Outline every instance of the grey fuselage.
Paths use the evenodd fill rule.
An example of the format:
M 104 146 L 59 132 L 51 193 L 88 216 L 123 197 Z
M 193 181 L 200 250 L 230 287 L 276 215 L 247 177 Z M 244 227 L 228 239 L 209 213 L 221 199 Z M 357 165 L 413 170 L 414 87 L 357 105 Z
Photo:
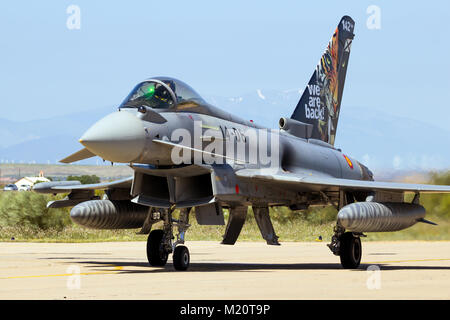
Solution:
M 370 171 L 358 162 L 344 155 L 341 151 L 322 141 L 297 137 L 282 130 L 271 130 L 241 119 L 212 106 L 198 104 L 189 109 L 176 107 L 170 110 L 140 109 L 123 109 L 99 121 L 80 140 L 86 147 L 105 160 L 128 163 L 136 171 L 130 197 L 141 196 L 142 203 L 151 206 L 168 207 L 174 204 L 180 207 L 190 207 L 203 204 L 213 198 L 225 207 L 237 205 L 286 205 L 292 208 L 301 208 L 313 204 L 323 204 L 339 201 L 339 194 L 334 190 L 327 192 L 318 191 L 311 186 L 300 192 L 280 189 L 265 183 L 242 181 L 236 177 L 235 172 L 242 169 L 268 169 L 302 174 L 310 176 L 321 176 L 359 180 L 373 180 Z M 95 137 L 96 127 L 101 128 L 102 135 L 110 137 L 108 143 L 116 147 L 103 150 L 96 149 L 97 144 L 101 139 Z M 173 150 L 177 145 L 184 145 L 187 149 L 181 149 L 181 153 L 188 152 L 189 156 L 181 163 L 174 161 Z M 175 133 L 181 132 L 190 136 L 191 140 L 184 138 Z M 115 139 L 113 133 L 104 132 L 104 128 L 111 128 L 115 133 Z M 214 140 L 217 148 L 208 148 Z M 221 151 L 217 149 L 219 143 L 224 147 Z M 130 131 L 135 132 L 124 138 Z M 206 150 L 206 155 L 198 151 Z M 207 162 L 207 156 L 213 154 Z

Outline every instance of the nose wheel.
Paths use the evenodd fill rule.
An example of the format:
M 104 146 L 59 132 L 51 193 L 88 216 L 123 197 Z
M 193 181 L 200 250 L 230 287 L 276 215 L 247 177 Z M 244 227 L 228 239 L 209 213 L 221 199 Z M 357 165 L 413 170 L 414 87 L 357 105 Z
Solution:
M 184 271 L 188 269 L 190 261 L 190 256 L 189 251 L 187 247 L 182 245 L 180 245 L 175 248 L 173 255 L 173 264 L 175 269 L 180 271 Z
M 150 232 L 147 242 L 147 256 L 150 266 L 165 266 L 168 259 L 168 255 L 173 252 L 173 265 L 176 270 L 184 271 L 188 269 L 190 262 L 190 256 L 188 248 L 181 244 L 184 244 L 184 239 L 185 233 L 189 226 L 188 220 L 189 218 L 189 209 L 180 209 L 180 216 L 179 220 L 173 219 L 171 215 L 172 209 L 162 212 L 162 219 L 164 222 L 164 226 L 162 230 L 154 230 Z M 173 227 L 174 221 L 178 228 L 177 240 L 173 243 Z

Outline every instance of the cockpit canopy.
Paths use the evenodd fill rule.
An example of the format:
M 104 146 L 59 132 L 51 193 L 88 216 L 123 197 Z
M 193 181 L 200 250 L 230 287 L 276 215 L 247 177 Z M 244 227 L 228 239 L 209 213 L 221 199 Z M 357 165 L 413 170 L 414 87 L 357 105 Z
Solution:
M 204 105 L 206 103 L 200 95 L 193 90 L 190 86 L 179 80 L 167 77 L 156 77 L 143 81 L 135 86 L 135 87 L 122 103 L 119 108 L 126 107 L 136 107 L 145 106 L 153 108 L 162 109 L 172 108 L 176 106 L 181 107 L 184 105 L 188 106 L 195 105 Z

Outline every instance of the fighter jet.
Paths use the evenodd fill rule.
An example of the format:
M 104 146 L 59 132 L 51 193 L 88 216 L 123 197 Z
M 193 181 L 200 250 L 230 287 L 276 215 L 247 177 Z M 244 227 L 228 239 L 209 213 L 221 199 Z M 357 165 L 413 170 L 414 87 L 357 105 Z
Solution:
M 189 227 L 189 214 L 194 208 L 196 221 L 201 225 L 225 225 L 224 208 L 230 211 L 221 244 L 231 245 L 236 242 L 246 219 L 248 207 L 252 206 L 255 218 L 263 238 L 270 245 L 279 245 L 279 241 L 270 219 L 269 207 L 286 206 L 293 210 L 302 210 L 315 205 L 333 205 L 338 209 L 337 220 L 329 247 L 334 255 L 339 256 L 343 268 L 359 268 L 362 253 L 360 238 L 368 232 L 389 232 L 405 229 L 419 222 L 432 223 L 424 219 L 426 211 L 419 203 L 420 193 L 450 193 L 450 186 L 380 182 L 374 181 L 373 174 L 369 169 L 334 146 L 346 73 L 356 23 L 348 16 L 343 16 L 335 30 L 298 103 L 290 117 L 281 117 L 278 129 L 269 129 L 238 117 L 209 104 L 189 86 L 180 80 L 168 77 L 153 77 L 138 83 L 114 113 L 109 114 L 86 131 L 79 141 L 85 148 L 60 161 L 70 163 L 95 156 L 114 163 L 127 163 L 134 171 L 133 176 L 119 181 L 85 185 L 68 182 L 51 182 L 36 184 L 34 191 L 44 193 L 68 193 L 65 199 L 47 203 L 50 208 L 73 206 L 70 215 L 73 221 L 88 228 L 107 229 L 140 228 L 140 234 L 148 234 L 147 256 L 150 266 L 164 266 L 172 253 L 175 270 L 188 270 L 190 259 L 188 247 L 184 246 L 185 234 Z M 413 202 L 404 202 L 405 193 L 414 193 Z M 104 189 L 104 199 L 95 196 L 95 189 Z M 152 226 L 161 220 L 164 228 L 152 230 Z M 179 219 L 173 217 L 174 210 L 179 210 Z

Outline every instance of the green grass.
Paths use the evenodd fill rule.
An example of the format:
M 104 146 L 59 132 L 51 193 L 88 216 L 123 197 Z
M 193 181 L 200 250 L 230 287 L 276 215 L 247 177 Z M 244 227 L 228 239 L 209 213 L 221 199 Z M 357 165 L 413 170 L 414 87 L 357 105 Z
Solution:
M 72 224 L 61 229 L 49 228 L 45 230 L 31 227 L 8 226 L 0 228 L 0 241 L 11 241 L 12 236 L 16 241 L 39 242 L 97 242 L 120 241 L 146 241 L 147 235 L 136 235 L 139 229 L 127 230 L 93 230 Z M 274 228 L 281 242 L 286 241 L 314 241 L 321 235 L 324 242 L 329 243 L 332 235 L 335 222 L 314 223 L 305 219 L 298 218 L 290 221 L 273 221 Z M 440 224 L 436 226 L 419 223 L 408 229 L 396 232 L 376 233 L 367 233 L 368 237 L 363 241 L 420 240 L 450 240 L 450 221 L 438 218 L 430 219 Z M 192 215 L 191 220 L 191 225 L 186 235 L 186 240 L 208 240 L 221 242 L 226 226 L 199 226 Z M 238 241 L 264 241 L 254 219 L 250 217 L 243 228 Z M 154 229 L 161 228 L 161 223 L 155 225 Z
M 63 195 L 54 196 L 27 192 L 0 192 L 0 241 L 74 242 L 125 241 L 145 241 L 148 236 L 135 234 L 140 230 L 93 230 L 78 226 L 72 223 L 69 216 L 70 208 L 54 209 L 46 209 L 46 203 L 51 200 L 60 199 Z M 336 219 L 337 210 L 331 207 L 319 208 L 311 208 L 303 212 L 294 212 L 284 207 L 270 208 L 270 213 L 276 233 L 281 241 L 314 241 L 321 235 L 324 242 L 329 242 L 332 235 Z M 421 203 L 427 210 L 426 219 L 436 222 L 438 226 L 419 223 L 405 230 L 395 232 L 377 233 L 368 233 L 364 241 L 379 240 L 450 240 L 450 195 L 436 195 L 421 195 Z M 225 230 L 225 226 L 201 226 L 196 223 L 195 215 L 191 213 L 190 221 L 192 225 L 186 235 L 186 240 L 206 240 L 221 241 Z M 247 219 L 238 241 L 263 241 L 250 207 Z M 430 175 L 430 183 L 450 185 L 450 172 Z M 408 195 L 404 200 L 410 202 L 413 196 Z M 228 213 L 225 209 L 225 219 L 229 218 Z M 153 226 L 160 229 L 161 224 Z
M 427 216 L 426 218 L 438 224 L 439 225 L 435 226 L 423 223 L 418 223 L 411 227 L 407 229 L 399 231 L 393 232 L 389 232 L 367 233 L 368 237 L 367 240 L 379 241 L 410 240 L 430 240 L 435 241 L 450 240 L 450 222 L 448 219 L 444 219 L 437 217 Z
M 61 228 L 47 228 L 45 230 L 31 226 L 0 226 L 0 241 L 20 241 L 43 242 L 89 242 L 112 241 L 146 241 L 147 235 L 137 235 L 140 229 L 116 230 L 96 230 L 86 228 L 73 224 Z M 331 237 L 333 227 L 336 222 L 316 223 L 312 223 L 305 218 L 296 218 L 289 221 L 273 220 L 275 230 L 281 241 L 313 241 L 320 235 L 325 239 Z M 186 237 L 187 240 L 206 240 L 221 241 L 225 230 L 225 225 L 221 226 L 202 226 L 197 223 L 194 214 L 190 214 L 190 220 L 191 226 L 187 232 Z M 248 216 L 239 238 L 239 241 L 263 241 L 261 234 L 255 221 L 251 209 Z M 158 229 L 163 227 L 161 222 L 153 226 L 153 229 Z M 226 211 L 225 216 L 229 216 Z M 176 233 L 176 227 L 173 232 Z

